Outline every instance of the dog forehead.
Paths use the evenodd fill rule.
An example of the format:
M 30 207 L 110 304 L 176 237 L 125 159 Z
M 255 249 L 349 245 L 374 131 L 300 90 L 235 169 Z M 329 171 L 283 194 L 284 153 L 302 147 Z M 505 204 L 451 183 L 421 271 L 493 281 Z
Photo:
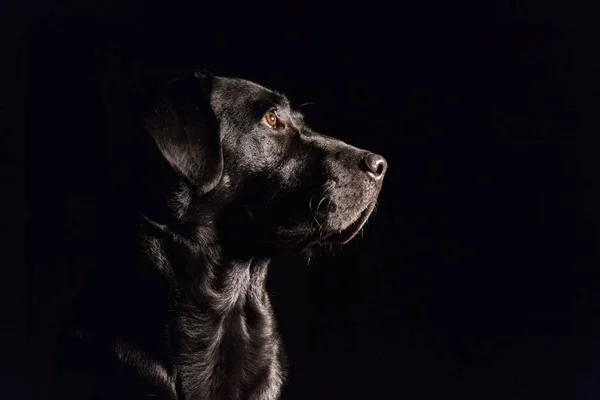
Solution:
M 239 78 L 220 77 L 216 77 L 213 93 L 213 100 L 228 103 L 237 103 L 241 101 L 253 103 L 269 103 L 276 106 L 289 108 L 290 104 L 286 96 L 282 94 L 251 81 Z

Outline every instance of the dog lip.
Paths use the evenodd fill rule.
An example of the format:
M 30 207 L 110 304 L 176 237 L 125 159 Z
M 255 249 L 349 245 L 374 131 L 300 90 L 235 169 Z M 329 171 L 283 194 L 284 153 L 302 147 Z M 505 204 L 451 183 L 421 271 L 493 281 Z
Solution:
M 343 244 L 347 243 L 355 237 L 362 228 L 368 219 L 374 207 L 374 203 L 363 210 L 357 219 L 348 227 L 341 232 L 332 234 L 326 237 L 322 244 Z

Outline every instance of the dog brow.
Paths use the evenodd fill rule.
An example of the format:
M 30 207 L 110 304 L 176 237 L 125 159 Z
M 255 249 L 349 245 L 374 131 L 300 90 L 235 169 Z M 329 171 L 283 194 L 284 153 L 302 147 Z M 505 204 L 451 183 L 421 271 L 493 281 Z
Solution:
M 290 107 L 290 103 L 286 96 L 274 91 L 270 92 L 271 96 L 270 100 L 276 105 L 282 107 Z

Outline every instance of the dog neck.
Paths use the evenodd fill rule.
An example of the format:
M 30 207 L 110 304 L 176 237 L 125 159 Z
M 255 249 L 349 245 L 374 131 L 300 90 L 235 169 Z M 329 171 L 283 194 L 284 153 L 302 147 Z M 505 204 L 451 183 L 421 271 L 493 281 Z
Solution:
M 272 309 L 266 289 L 266 282 L 269 259 L 253 257 L 241 259 L 226 257 L 206 232 L 199 232 L 194 240 L 190 240 L 147 218 L 147 232 L 142 238 L 143 249 L 150 262 L 169 283 L 171 290 L 171 309 L 176 312 L 174 324 L 171 328 L 174 343 L 178 387 L 189 398 L 237 398 L 244 389 L 252 388 L 264 392 L 264 399 L 275 398 L 282 383 L 283 362 Z

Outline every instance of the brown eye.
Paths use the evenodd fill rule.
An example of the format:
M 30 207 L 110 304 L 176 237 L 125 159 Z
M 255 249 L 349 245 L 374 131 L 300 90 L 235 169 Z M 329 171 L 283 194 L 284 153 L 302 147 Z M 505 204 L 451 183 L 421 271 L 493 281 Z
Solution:
M 278 124 L 278 119 L 274 109 L 272 109 L 267 112 L 264 116 L 264 120 L 268 126 L 269 125 L 272 128 L 276 128 Z

